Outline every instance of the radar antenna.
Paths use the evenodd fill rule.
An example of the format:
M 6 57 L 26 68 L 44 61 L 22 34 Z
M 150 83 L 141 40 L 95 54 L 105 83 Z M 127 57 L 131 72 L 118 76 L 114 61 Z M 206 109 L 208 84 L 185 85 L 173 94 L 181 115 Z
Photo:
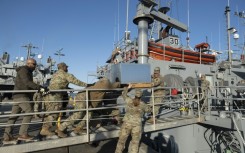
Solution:
M 58 51 L 55 51 L 57 52 L 53 54 L 59 57 L 59 63 L 60 61 L 60 56 L 64 56 L 66 55 L 60 52 L 64 49 L 63 48 L 59 49 Z
M 33 48 L 38 49 L 38 47 L 34 46 L 30 43 L 28 44 L 20 47 L 24 47 L 27 48 L 27 58 L 28 60 L 31 56 L 32 55 L 31 50 Z

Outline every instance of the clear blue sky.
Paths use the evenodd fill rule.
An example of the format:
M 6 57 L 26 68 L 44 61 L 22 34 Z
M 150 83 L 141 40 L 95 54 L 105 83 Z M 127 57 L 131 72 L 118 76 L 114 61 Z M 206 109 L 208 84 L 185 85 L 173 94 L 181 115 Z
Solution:
M 59 59 L 53 54 L 58 50 L 63 48 L 62 52 L 66 55 L 59 60 L 66 62 L 69 66 L 69 72 L 74 74 L 78 78 L 84 81 L 87 81 L 87 74 L 96 70 L 96 65 L 103 65 L 113 50 L 113 42 L 118 39 L 118 32 L 120 38 L 124 35 L 126 19 L 126 0 L 0 0 L 0 54 L 6 51 L 10 53 L 12 62 L 18 56 L 22 56 L 26 57 L 26 49 L 20 46 L 30 43 L 40 48 L 31 50 L 34 52 L 43 54 L 43 62 L 49 56 L 53 57 L 58 63 Z M 224 10 L 228 2 L 227 0 L 189 0 L 190 43 L 193 48 L 197 43 L 205 42 L 207 37 L 212 49 L 219 50 L 227 50 L 226 37 L 226 31 Z M 187 8 L 187 0 L 162 0 L 161 4 L 165 6 L 171 1 L 171 11 L 167 14 L 188 25 Z M 235 11 L 245 11 L 245 0 L 230 0 L 231 18 L 231 26 L 236 27 L 240 35 L 239 44 L 244 42 L 243 36 L 245 31 L 244 21 L 233 15 Z M 137 30 L 132 21 L 136 13 L 135 11 L 138 0 L 130 0 L 129 13 L 129 29 L 131 32 L 131 38 L 137 37 Z M 182 33 L 175 31 L 181 37 L 183 45 L 187 45 L 185 39 L 188 34 Z M 89 84 L 93 81 L 92 77 L 88 78 Z M 235 51 L 238 48 L 232 47 Z

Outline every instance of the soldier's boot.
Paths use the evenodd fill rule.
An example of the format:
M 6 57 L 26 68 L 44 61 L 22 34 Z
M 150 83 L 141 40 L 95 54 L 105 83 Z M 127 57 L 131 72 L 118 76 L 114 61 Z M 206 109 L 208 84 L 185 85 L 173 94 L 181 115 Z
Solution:
M 67 134 L 66 134 L 62 131 L 58 129 L 55 131 L 59 137 L 63 138 L 67 137 Z
M 6 134 L 5 132 L 3 139 L 3 141 L 14 141 L 18 139 L 14 137 L 10 134 Z
M 76 134 L 78 134 L 82 132 L 82 128 L 77 126 L 77 127 L 73 129 L 73 132 Z
M 114 118 L 117 122 L 117 125 L 120 125 L 122 122 L 121 118 L 119 116 L 115 116 Z
M 151 118 L 147 120 L 147 122 L 153 124 L 154 122 L 154 120 L 152 116 Z M 156 119 L 155 122 L 156 124 Z
M 41 132 L 40 130 L 40 135 L 47 136 L 51 136 L 55 135 L 55 133 L 50 131 L 49 132 L 49 127 L 44 127 L 46 126 L 42 127 Z

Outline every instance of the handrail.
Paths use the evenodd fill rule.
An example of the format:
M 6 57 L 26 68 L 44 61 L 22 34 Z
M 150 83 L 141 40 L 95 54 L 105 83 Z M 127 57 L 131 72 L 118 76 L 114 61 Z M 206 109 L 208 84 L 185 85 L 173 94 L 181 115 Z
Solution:
M 173 95 L 169 95 L 165 96 L 165 99 L 161 102 L 163 103 L 155 103 L 154 100 L 154 94 L 152 94 L 148 91 L 150 95 L 151 96 L 142 95 L 146 98 L 148 98 L 152 97 L 154 106 L 160 105 L 163 106 L 167 106 L 171 109 L 163 113 L 158 114 L 154 114 L 154 110 L 152 116 L 154 119 L 156 118 L 174 111 L 179 111 L 180 106 L 181 107 L 187 107 L 191 108 L 193 103 L 197 105 L 196 109 L 197 107 L 197 112 L 199 117 L 199 121 L 201 121 L 201 116 L 202 114 L 200 110 L 200 102 L 202 95 L 201 93 L 197 93 L 196 94 L 196 98 L 192 98 L 195 97 L 190 93 L 183 93 L 176 96 L 175 95 L 176 99 L 172 99 Z M 85 111 L 87 115 L 89 113 L 88 112 L 96 110 L 117 109 L 125 108 L 125 103 L 121 103 L 119 104 L 115 103 L 107 105 L 106 106 L 106 102 L 104 102 L 105 104 L 100 107 L 93 108 L 89 108 L 88 106 L 89 102 L 101 101 L 99 99 L 97 100 L 90 100 L 87 98 L 86 99 L 79 102 L 85 102 L 86 104 L 86 108 L 82 109 L 71 109 L 55 111 L 51 111 L 47 112 L 43 111 L 30 113 L 12 114 L 8 114 L 0 115 L 0 119 L 15 116 L 36 115 L 40 115 L 56 113 L 71 113 L 81 111 Z M 82 120 L 86 121 L 87 129 L 86 133 L 87 135 L 87 142 L 91 141 L 90 140 L 90 136 L 89 129 L 90 126 L 88 121 L 93 120 L 105 120 L 112 119 L 113 115 L 109 114 L 110 115 L 101 115 L 91 118 L 87 116 L 84 120 L 84 118 L 76 119 L 76 121 L 82 121 Z M 69 92 L 73 91 L 82 92 L 86 92 L 86 98 L 87 96 L 88 98 L 88 93 L 92 91 L 103 91 L 103 90 L 108 93 L 113 93 L 113 91 L 123 91 L 121 90 L 123 89 L 120 88 L 111 90 L 105 89 L 90 89 L 76 90 L 78 89 L 71 90 L 73 89 L 65 90 L 60 90 L 50 91 L 53 92 L 65 92 L 63 91 Z M 117 98 L 111 98 L 113 99 L 108 98 L 102 100 L 106 101 L 110 101 L 121 100 L 123 99 L 118 94 Z M 169 90 L 175 87 L 165 87 L 163 88 L 145 88 L 145 90 L 150 89 L 153 93 L 155 89 L 162 89 Z M 39 119 L 37 119 L 27 124 L 39 124 L 46 123 L 48 122 L 43 122 Z M 6 123 L 1 123 L 0 121 L 0 127 L 13 126 Z M 155 125 L 158 124 L 154 120 L 153 129 L 158 129 L 160 128 Z M 212 96 L 208 98 L 211 99 L 226 99 L 227 101 L 227 98 L 219 98 Z M 2 102 L 0 105 L 6 104 L 13 104 L 16 102 Z M 229 99 L 238 100 L 244 100 L 244 98 L 231 98 Z M 209 110 L 214 107 L 210 103 L 209 105 Z M 2 92 L 20 92 L 18 91 L 6 91 L 6 90 Z M 29 92 L 36 92 L 36 90 L 30 90 L 32 91 L 26 90 Z M 60 122 L 68 121 L 66 119 L 62 119 Z M 197 90 L 196 91 L 198 92 L 200 87 L 196 86 Z M 63 101 L 50 101 L 53 102 L 65 102 Z M 184 94 L 188 94 L 189 96 L 184 97 Z M 243 109 L 237 108 L 236 110 L 245 110 Z M 15 124 L 12 125 L 21 125 L 21 123 Z M 121 117 L 125 114 L 120 113 Z M 53 123 L 57 123 L 57 121 L 53 121 Z M 38 101 L 31 101 L 33 103 Z M 182 87 L 186 89 L 186 86 Z M 192 88 L 189 85 L 188 88 Z M 234 87 L 228 87 L 230 88 L 236 88 Z M 3 109 L 1 106 L 0 110 Z M 213 87 L 211 88 L 215 88 L 217 87 Z M 222 87 L 218 87 L 216 88 L 220 88 Z M 241 88 L 243 87 L 239 87 L 237 88 Z M 183 88 L 182 91 L 184 91 Z M 19 91 L 22 92 L 24 91 Z M 152 104 L 147 104 L 150 105 Z

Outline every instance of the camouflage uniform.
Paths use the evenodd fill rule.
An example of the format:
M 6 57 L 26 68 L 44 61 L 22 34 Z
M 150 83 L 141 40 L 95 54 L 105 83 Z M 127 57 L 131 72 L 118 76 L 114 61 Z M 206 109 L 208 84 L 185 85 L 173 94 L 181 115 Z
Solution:
M 68 126 L 73 125 L 74 125 L 77 120 L 82 118 L 83 114 L 85 114 L 85 112 L 83 111 L 77 111 L 79 112 L 75 112 L 70 116 L 66 119 L 67 121 L 62 122 L 59 127 L 60 132 L 61 131 L 64 131 Z M 85 109 L 86 107 L 86 92 L 81 92 L 83 93 L 78 93 L 74 100 L 75 101 L 74 108 L 75 109 Z
M 37 92 L 33 95 L 34 107 L 34 112 L 38 112 L 44 109 L 44 103 L 42 103 L 43 99 L 42 94 L 43 93 Z M 40 116 L 36 114 L 35 113 L 35 118 L 38 118 Z
M 165 86 L 166 86 L 163 80 L 163 78 L 160 74 L 160 68 L 158 67 L 157 67 L 154 69 L 154 73 L 159 73 L 159 75 L 157 77 L 153 77 L 152 80 L 152 87 L 156 88 L 155 90 L 154 88 L 154 95 L 153 93 L 150 99 L 150 103 L 152 107 L 153 103 L 153 96 L 154 98 L 154 104 L 158 104 L 162 103 L 164 95 L 165 95 L 165 90 L 163 89 L 157 89 L 157 88 L 161 88 Z M 160 107 L 162 106 L 158 105 L 155 105 L 154 108 L 154 112 L 155 116 L 158 115 Z M 149 119 L 149 121 L 153 122 L 153 117 Z
M 86 115 L 88 115 L 89 120 L 90 119 L 92 115 L 92 112 L 88 112 L 85 116 L 85 111 L 78 111 L 80 112 L 76 112 L 72 115 L 68 117 L 67 121 L 63 122 L 60 126 L 59 129 L 60 131 L 64 131 L 68 126 L 73 125 L 74 125 L 75 122 L 80 119 L 83 118 L 79 123 L 75 125 L 77 130 L 82 130 L 86 123 L 87 116 Z M 96 90 L 94 91 L 90 91 L 89 94 L 89 108 L 94 108 L 98 106 L 101 102 L 102 101 L 105 94 L 105 91 L 99 90 L 101 91 L 96 91 Z M 75 105 L 74 109 L 85 109 L 86 107 L 86 92 L 84 91 L 79 93 L 78 93 L 75 98 Z M 85 88 L 88 89 L 108 89 L 112 87 L 110 82 L 108 79 L 104 78 L 102 78 L 92 86 Z M 78 131 L 74 132 L 77 133 L 78 133 Z
M 129 150 L 130 153 L 138 153 L 139 143 L 141 138 L 142 130 L 142 118 L 145 112 L 150 112 L 151 110 L 144 102 L 140 101 L 140 104 L 137 106 L 134 105 L 134 99 L 132 99 L 128 96 L 127 95 L 128 88 L 125 88 L 122 96 L 126 103 L 126 113 L 123 119 L 123 123 L 119 134 L 119 138 L 116 149 L 115 153 L 122 153 L 125 147 L 125 143 L 130 133 L 132 137 L 132 140 L 130 141 Z
M 70 74 L 66 72 L 62 69 L 59 69 L 52 77 L 49 87 L 50 90 L 54 90 L 67 89 L 69 83 L 75 84 L 76 85 L 85 87 L 87 84 L 79 80 L 71 74 Z M 62 107 L 62 103 L 59 103 L 62 101 L 63 97 L 66 93 L 59 92 L 57 93 L 51 93 L 45 96 L 44 97 L 46 111 L 57 111 L 61 109 Z M 48 122 L 43 124 L 43 129 L 48 129 L 52 126 L 52 122 L 57 120 L 59 114 L 55 113 L 57 114 L 46 114 L 46 116 L 44 119 L 45 122 Z M 42 130 L 41 133 L 42 135 Z
M 209 86 L 210 88 L 210 83 L 207 79 L 206 81 L 206 77 L 207 76 L 203 75 L 201 77 L 201 88 L 203 96 L 203 100 L 201 102 L 201 106 L 202 104 L 201 110 L 205 111 L 204 110 L 204 109 L 207 110 L 208 106 L 208 97 L 207 97 Z

